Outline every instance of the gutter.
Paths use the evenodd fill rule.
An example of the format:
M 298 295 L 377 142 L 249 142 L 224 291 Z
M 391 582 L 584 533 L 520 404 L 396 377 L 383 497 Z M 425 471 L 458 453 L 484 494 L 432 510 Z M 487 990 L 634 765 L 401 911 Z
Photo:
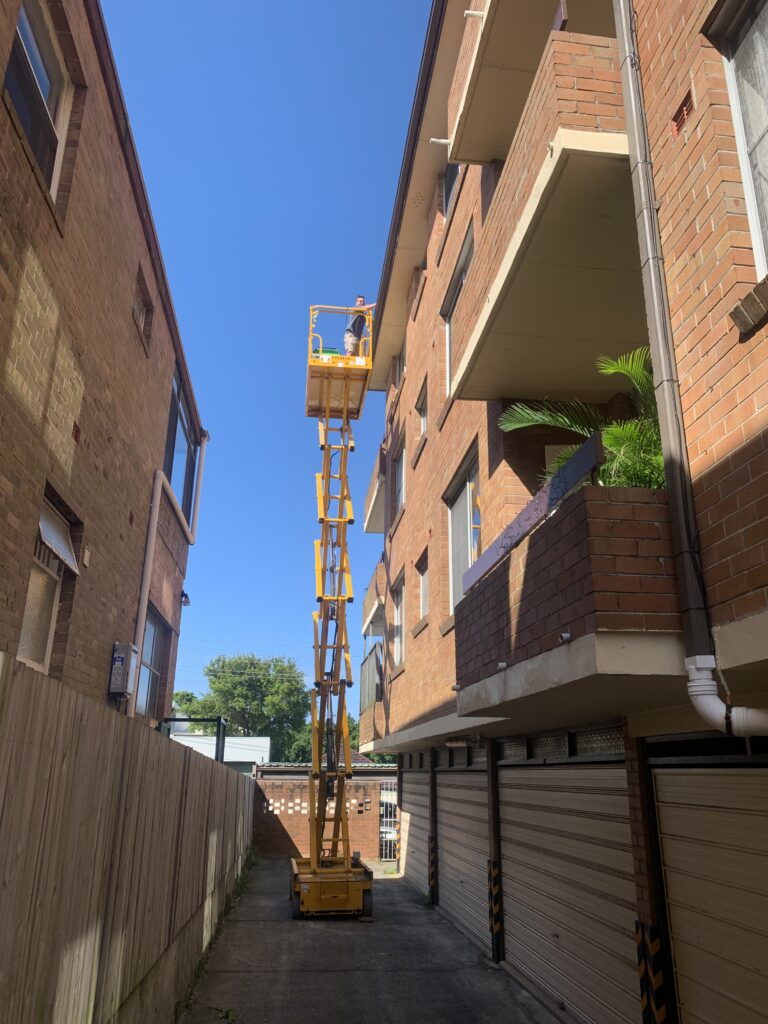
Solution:
M 415 155 L 439 42 L 448 0 L 433 0 L 409 124 L 394 205 L 377 297 L 377 304 L 373 327 L 372 356 L 375 357 L 380 321 L 383 314 L 390 281 L 394 256 L 402 223 L 407 193 L 412 173 Z
M 210 437 L 207 431 L 202 430 L 195 486 L 195 492 L 192 522 L 190 527 L 167 478 L 162 469 L 156 469 L 154 476 L 147 540 L 142 573 L 139 602 L 134 638 L 134 646 L 138 652 L 135 669 L 133 675 L 126 713 L 129 718 L 135 718 L 139 675 L 141 667 L 141 658 L 148 607 L 150 586 L 162 495 L 164 491 L 190 547 L 195 544 L 196 540 L 206 449 Z
M 733 736 L 768 735 L 768 709 L 733 708 L 722 674 L 718 669 L 699 549 L 696 519 L 666 284 L 652 166 L 640 72 L 632 0 L 613 0 L 619 51 L 624 102 L 647 319 L 668 492 L 675 565 L 680 590 L 689 698 L 698 715 L 712 728 Z M 720 697 L 716 672 L 727 693 L 725 701 Z

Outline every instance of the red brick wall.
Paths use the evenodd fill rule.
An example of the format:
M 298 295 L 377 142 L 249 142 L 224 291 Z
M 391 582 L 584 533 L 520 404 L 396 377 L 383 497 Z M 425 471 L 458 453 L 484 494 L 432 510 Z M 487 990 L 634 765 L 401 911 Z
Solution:
M 259 853 L 268 856 L 309 856 L 308 782 L 307 778 L 273 779 L 257 779 L 254 821 L 254 842 Z M 346 784 L 350 841 L 353 850 L 359 850 L 364 859 L 379 859 L 380 801 L 380 781 L 359 781 L 354 779 Z
M 447 104 L 447 123 L 450 136 L 454 132 L 460 104 L 483 22 L 480 18 L 471 17 L 466 19 L 461 43 Z M 486 0 L 473 0 L 465 5 L 465 9 L 481 11 L 486 8 Z
M 715 625 L 753 614 L 768 607 L 768 521 L 765 498 L 768 488 L 768 327 L 764 327 L 742 342 L 727 313 L 757 280 L 722 55 L 701 32 L 715 0 L 636 0 L 640 66 L 646 104 L 663 251 L 688 448 L 694 485 L 705 577 Z M 675 138 L 670 120 L 690 88 L 695 109 L 683 132 Z
M 552 31 L 508 155 L 482 233 L 475 228 L 475 256 L 454 316 L 452 339 L 452 374 L 456 373 L 476 322 L 487 301 L 489 287 L 499 267 L 545 159 L 548 145 L 560 127 L 609 132 L 624 131 L 623 102 L 616 40 Z
M 573 639 L 602 630 L 668 631 L 681 629 L 665 493 L 636 489 L 589 486 L 568 497 L 559 510 L 507 556 L 465 596 L 456 609 L 457 680 L 464 687 L 496 673 L 499 660 L 511 665 L 560 646 L 559 633 L 568 631 Z
M 133 639 L 154 469 L 162 467 L 175 358 L 172 339 L 113 118 L 83 3 L 69 0 L 63 4 L 87 86 L 80 134 L 65 217 L 57 219 L 29 160 L 5 102 L 0 101 L 0 433 L 0 652 L 16 654 L 41 503 L 47 482 L 83 524 L 78 531 L 78 554 L 86 544 L 91 550 L 90 564 L 76 581 L 64 612 L 69 619 L 53 669 L 65 682 L 100 700 L 106 696 L 113 641 Z M 186 544 L 176 522 L 163 510 L 150 598 L 177 634 L 180 626 L 180 588 L 186 566 Z M 152 338 L 147 355 L 131 314 L 138 266 L 142 267 L 154 306 Z M 0 77 L 4 77 L 20 4 L 0 3 Z M 79 444 L 72 435 L 74 421 L 80 426 Z

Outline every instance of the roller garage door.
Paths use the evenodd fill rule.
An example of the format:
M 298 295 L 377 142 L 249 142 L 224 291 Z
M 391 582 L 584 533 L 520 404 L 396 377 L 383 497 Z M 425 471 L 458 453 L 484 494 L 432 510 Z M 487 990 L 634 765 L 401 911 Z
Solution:
M 505 955 L 507 962 L 573 1013 L 577 1020 L 598 1024 L 640 1024 L 641 1012 L 634 933 L 636 904 L 630 831 L 626 770 L 618 765 L 570 766 L 556 767 L 499 768 L 500 825 L 505 924 Z
M 426 893 L 428 889 L 428 843 L 429 821 L 429 773 L 422 771 L 402 771 L 402 789 L 400 847 L 400 869 L 407 879 L 420 891 Z
M 768 769 L 654 769 L 657 812 L 679 1012 L 682 1024 L 761 1024 L 768 1020 Z
M 439 899 L 440 907 L 470 933 L 490 949 L 490 935 L 488 922 L 487 885 L 488 855 L 488 804 L 486 771 L 464 772 L 449 771 L 437 773 L 437 820 Z

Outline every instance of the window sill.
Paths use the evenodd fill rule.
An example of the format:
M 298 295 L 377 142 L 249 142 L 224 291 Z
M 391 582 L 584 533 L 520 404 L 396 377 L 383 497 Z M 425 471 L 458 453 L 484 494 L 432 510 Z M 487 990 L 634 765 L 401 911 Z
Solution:
M 445 636 L 455 628 L 455 615 L 451 615 L 440 623 L 439 629 L 441 636 Z
M 411 630 L 411 635 L 414 639 L 428 626 L 429 622 L 429 615 L 425 614 L 419 621 Z
M 745 295 L 736 304 L 729 314 L 731 320 L 739 330 L 742 340 L 748 336 L 768 319 L 768 275 L 760 281 Z
M 454 399 L 452 395 L 448 395 L 443 404 L 437 418 L 437 427 L 439 433 L 445 424 L 454 403 Z
M 421 436 L 417 444 L 413 457 L 412 456 L 411 468 L 415 469 L 417 464 L 426 445 L 427 439 L 427 434 L 425 433 L 421 435 Z
M 16 133 L 21 143 L 24 153 L 60 234 L 63 238 L 64 232 L 63 220 L 56 207 L 54 199 L 40 169 L 30 146 L 25 132 L 16 112 L 10 95 L 6 88 L 2 88 L 2 95 L 3 103 L 7 110 Z
M 405 670 L 405 665 L 403 661 L 397 668 L 393 670 L 389 677 L 389 681 L 390 685 L 393 682 L 403 674 Z
M 400 509 L 395 518 L 390 528 L 388 535 L 388 539 L 391 541 L 403 517 L 405 510 L 405 504 Z

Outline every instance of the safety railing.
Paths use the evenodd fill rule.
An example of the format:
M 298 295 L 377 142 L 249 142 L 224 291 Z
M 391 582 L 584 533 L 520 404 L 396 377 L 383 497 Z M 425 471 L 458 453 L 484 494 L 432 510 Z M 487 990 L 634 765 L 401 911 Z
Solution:
M 313 361 L 349 360 L 354 365 L 359 359 L 370 360 L 372 355 L 373 306 L 357 306 L 345 307 L 316 305 L 310 307 L 309 335 L 308 340 L 308 360 Z M 323 329 L 327 336 L 329 330 L 334 333 L 330 339 L 324 338 L 320 330 L 320 319 L 327 314 L 334 316 L 333 320 L 323 320 Z M 339 317 L 344 317 L 346 321 L 340 321 Z

